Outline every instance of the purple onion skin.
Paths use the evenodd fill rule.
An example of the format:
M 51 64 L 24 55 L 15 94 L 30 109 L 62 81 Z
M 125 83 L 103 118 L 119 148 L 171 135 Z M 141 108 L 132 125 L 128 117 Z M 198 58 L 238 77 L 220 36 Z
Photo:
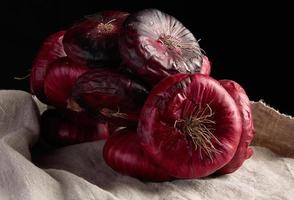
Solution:
M 69 28 L 66 32 L 63 41 L 65 51 L 70 58 L 76 62 L 79 63 L 88 65 L 90 67 L 99 67 L 107 65 L 111 66 L 115 66 L 120 62 L 120 58 L 118 48 L 118 38 L 121 31 L 122 24 L 126 18 L 129 14 L 125 12 L 117 11 L 104 11 L 87 17 L 83 20 Z
M 74 112 L 69 110 L 65 110 L 49 109 L 44 112 L 41 117 L 41 134 L 46 141 L 52 145 L 61 146 L 76 144 L 86 142 L 94 141 L 103 139 L 107 139 L 109 135 L 108 126 L 106 122 L 102 121 L 98 118 L 93 117 L 84 112 Z
M 44 82 L 44 91 L 47 98 L 49 104 L 59 108 L 66 108 L 68 98 L 70 97 L 73 85 L 80 75 L 89 70 L 87 66 L 80 64 L 75 63 L 67 57 L 63 57 L 58 59 L 50 64 L 45 77 Z
M 232 173 L 240 168 L 245 161 L 250 158 L 253 154 L 253 148 L 249 147 L 254 137 L 255 133 L 253 121 L 251 104 L 249 98 L 244 90 L 241 85 L 234 81 L 230 80 L 219 80 L 220 84 L 225 88 L 235 101 L 240 111 L 242 119 L 242 132 L 239 145 L 235 154 L 231 161 L 222 168 L 216 172 L 219 174 L 227 174 Z
M 114 113 L 123 113 L 127 119 L 137 121 L 140 111 L 148 94 L 148 90 L 144 86 L 127 75 L 119 73 L 117 71 L 110 69 L 96 69 L 87 72 L 81 75 L 76 82 L 73 88 L 72 93 L 72 98 L 83 108 L 87 110 L 103 113 L 106 110 L 110 111 Z
M 39 50 L 34 60 L 32 65 L 32 69 L 30 79 L 30 87 L 32 94 L 36 95 L 38 99 L 44 103 L 48 103 L 47 97 L 46 96 L 44 92 L 44 81 L 47 69 L 48 69 L 50 63 L 54 62 L 56 59 L 67 56 L 66 55 L 63 46 L 62 42 L 65 32 L 66 31 L 60 31 L 53 34 L 46 38 Z
M 118 172 L 122 174 L 127 175 L 146 181 L 154 181 L 158 182 L 167 181 L 173 180 L 173 178 L 166 173 L 166 171 L 160 168 L 159 165 L 154 164 L 153 159 L 149 158 L 141 147 L 140 142 L 135 130 L 129 129 L 125 129 L 118 131 L 110 136 L 110 137 L 105 144 L 103 150 L 103 156 L 106 163 L 113 169 Z

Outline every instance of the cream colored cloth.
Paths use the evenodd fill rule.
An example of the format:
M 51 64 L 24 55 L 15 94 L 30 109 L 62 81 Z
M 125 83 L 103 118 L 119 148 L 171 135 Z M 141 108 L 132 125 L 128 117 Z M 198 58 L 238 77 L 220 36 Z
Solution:
M 39 144 L 30 151 L 38 139 L 39 129 L 38 123 L 39 111 L 30 94 L 20 91 L 0 91 L 0 200 L 84 200 L 141 199 L 145 200 L 158 199 L 174 200 L 189 199 L 211 199 L 215 200 L 232 199 L 241 199 L 248 200 L 252 199 L 265 200 L 273 199 L 277 200 L 284 199 L 294 199 L 294 119 L 281 114 L 260 102 L 253 103 L 254 117 L 256 132 L 254 155 L 235 173 L 228 175 L 191 180 L 179 180 L 161 183 L 143 182 L 133 178 L 116 173 L 104 163 L 101 152 L 103 147 L 104 141 L 79 144 L 57 149 L 51 149 Z M 30 152 L 34 152 L 32 157 Z

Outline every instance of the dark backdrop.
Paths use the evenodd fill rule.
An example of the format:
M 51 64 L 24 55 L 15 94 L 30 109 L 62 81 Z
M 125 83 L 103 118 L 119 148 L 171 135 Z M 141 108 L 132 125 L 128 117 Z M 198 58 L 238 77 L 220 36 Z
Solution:
M 0 88 L 13 89 L 19 89 L 29 91 L 28 79 L 17 81 L 12 77 L 23 76 L 29 73 L 30 66 L 34 56 L 44 38 L 53 32 L 64 29 L 84 15 L 91 14 L 104 9 L 118 9 L 132 12 L 145 8 L 158 8 L 176 17 L 193 32 L 197 39 L 201 39 L 200 44 L 213 63 L 212 76 L 218 79 L 232 79 L 240 83 L 246 90 L 252 100 L 264 99 L 268 103 L 283 112 L 294 115 L 294 102 L 293 93 L 294 79 L 292 72 L 293 65 L 292 60 L 294 51 L 293 32 L 292 27 L 294 18 L 291 13 L 290 5 L 279 2 L 257 4 L 249 1 L 245 3 L 218 3 L 195 1 L 186 1 L 182 0 L 176 1 L 122 1 L 116 0 L 93 1 L 85 0 L 79 1 L 33 0 L 31 1 L 10 1 L 1 6 L 1 13 L 2 17 L 1 24 L 1 49 L 1 83 Z

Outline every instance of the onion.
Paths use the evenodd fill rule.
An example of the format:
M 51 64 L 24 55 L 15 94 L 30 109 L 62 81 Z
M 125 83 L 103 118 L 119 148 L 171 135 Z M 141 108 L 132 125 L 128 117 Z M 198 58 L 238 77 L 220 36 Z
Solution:
M 71 95 L 71 93 L 73 85 L 78 77 L 89 69 L 85 66 L 80 64 L 77 64 L 72 61 L 66 57 L 63 58 L 60 58 L 54 62 L 50 64 L 49 68 L 47 71 L 44 82 L 44 88 L 48 101 L 48 103 L 57 107 L 66 108 L 68 99 Z
M 138 134 L 143 148 L 147 155 L 151 158 L 170 175 L 177 178 L 195 178 L 208 176 L 221 168 L 231 160 L 235 153 L 238 146 L 242 130 L 241 127 L 242 122 L 238 108 L 234 100 L 226 90 L 215 80 L 206 75 L 196 74 L 192 75 L 184 74 L 179 74 L 170 76 L 159 83 L 150 93 L 142 109 L 138 126 Z
M 85 64 L 92 67 L 110 65 L 114 63 L 119 63 L 120 60 L 118 48 L 118 36 L 119 36 L 122 24 L 128 15 L 129 14 L 125 12 L 115 11 L 103 11 L 91 16 L 89 16 L 80 22 L 74 25 L 68 29 L 64 37 L 63 43 L 65 51 L 69 57 L 73 60 L 78 63 Z
M 97 112 L 107 117 L 112 118 L 120 118 L 133 121 L 137 121 L 142 105 L 143 105 L 148 93 L 147 89 L 142 85 L 134 80 L 129 76 L 122 74 L 110 69 L 96 69 L 87 72 L 80 76 L 76 82 L 73 88 L 72 93 L 72 102 L 76 102 L 80 107 L 87 110 L 91 112 Z M 72 108 L 72 106 L 68 104 L 68 108 L 78 111 L 80 110 L 75 108 L 77 107 Z
M 156 9 L 146 9 L 133 14 L 128 17 L 124 24 L 120 38 L 119 43 L 120 52 L 123 60 L 128 67 L 143 79 L 148 81 L 152 86 L 164 78 L 172 74 L 180 73 L 191 73 L 200 72 L 203 60 L 203 55 L 197 41 L 191 32 L 183 26 L 183 24 L 173 17 Z
M 120 173 L 138 178 L 143 180 L 154 181 L 165 181 L 173 179 L 163 170 L 150 159 L 148 157 L 141 148 L 139 142 L 138 137 L 135 131 L 128 129 L 125 129 L 118 131 L 109 137 L 103 149 L 103 155 L 104 159 L 109 166 L 116 171 Z
M 44 80 L 47 69 L 50 63 L 54 61 L 59 58 L 66 56 L 65 52 L 64 51 L 62 41 L 65 31 L 60 31 L 51 35 L 44 41 L 37 54 L 33 62 L 31 71 L 30 82 L 30 88 L 32 93 L 36 95 L 38 99 L 42 101 L 44 103 L 48 103 L 47 98 L 44 92 Z
M 94 117 L 90 116 L 84 112 L 77 113 L 69 110 L 65 110 L 49 109 L 44 112 L 41 117 L 41 135 L 50 143 L 56 145 L 68 145 L 98 140 L 107 139 L 109 135 L 108 126 L 106 122 Z
M 250 158 L 253 153 L 253 150 L 249 147 L 248 147 L 252 140 L 254 136 L 254 131 L 253 120 L 250 101 L 244 89 L 237 83 L 231 80 L 219 80 L 220 84 L 226 89 L 233 98 L 235 101 L 240 111 L 240 112 L 242 119 L 242 132 L 240 142 L 238 146 L 237 150 L 234 156 L 231 161 L 218 171 L 218 173 L 223 174 L 231 173 L 237 170 L 243 163 L 246 159 Z

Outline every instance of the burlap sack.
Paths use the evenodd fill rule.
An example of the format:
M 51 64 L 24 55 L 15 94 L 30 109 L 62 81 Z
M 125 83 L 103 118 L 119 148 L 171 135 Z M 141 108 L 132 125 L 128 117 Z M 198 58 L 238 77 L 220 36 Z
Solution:
M 116 173 L 104 163 L 101 153 L 104 141 L 79 144 L 57 149 L 49 149 L 39 144 L 32 149 L 38 138 L 39 131 L 38 120 L 39 112 L 30 94 L 20 91 L 0 91 L 0 200 L 72 200 L 137 199 L 165 199 L 169 200 L 178 199 L 247 199 L 294 199 L 294 132 L 294 119 L 289 116 L 283 115 L 261 102 L 253 103 L 254 118 L 256 133 L 254 144 L 254 155 L 235 173 L 218 177 L 210 177 L 202 179 L 188 180 L 179 180 L 161 183 L 143 182 L 133 178 Z

